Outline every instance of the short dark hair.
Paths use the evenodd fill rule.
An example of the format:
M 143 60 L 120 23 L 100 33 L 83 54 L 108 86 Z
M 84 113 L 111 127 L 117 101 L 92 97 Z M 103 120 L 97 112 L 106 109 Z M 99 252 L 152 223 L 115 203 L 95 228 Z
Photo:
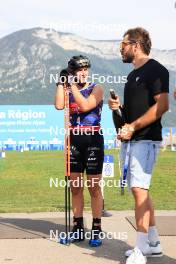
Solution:
M 129 36 L 129 40 L 131 41 L 135 41 L 140 43 L 141 48 L 145 54 L 149 55 L 151 48 L 152 44 L 150 36 L 148 31 L 141 27 L 135 27 L 137 28 L 133 28 L 126 31 L 123 37 L 125 37 L 127 35 Z

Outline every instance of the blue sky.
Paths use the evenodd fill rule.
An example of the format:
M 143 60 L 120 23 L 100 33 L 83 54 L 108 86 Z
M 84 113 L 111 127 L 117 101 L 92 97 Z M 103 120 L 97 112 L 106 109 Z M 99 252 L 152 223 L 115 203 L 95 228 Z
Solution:
M 123 33 L 126 29 L 137 26 L 143 26 L 150 32 L 152 39 L 153 47 L 163 49 L 176 49 L 176 36 L 175 32 L 176 16 L 175 0 L 125 0 L 121 1 L 115 0 L 102 1 L 89 0 L 85 1 L 81 0 L 66 1 L 52 0 L 47 1 L 35 0 L 26 1 L 18 0 L 8 0 L 1 2 L 0 17 L 0 38 L 10 33 L 25 28 L 40 27 L 54 27 L 56 30 L 75 33 L 81 36 L 92 39 L 118 39 L 122 38 Z

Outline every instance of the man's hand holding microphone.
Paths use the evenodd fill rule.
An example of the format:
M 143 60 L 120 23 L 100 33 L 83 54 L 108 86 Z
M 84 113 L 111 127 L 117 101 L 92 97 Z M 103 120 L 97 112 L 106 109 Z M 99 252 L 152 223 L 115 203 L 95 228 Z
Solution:
M 125 122 L 124 110 L 122 106 L 121 105 L 119 96 L 116 95 L 113 89 L 110 89 L 110 96 L 111 96 L 108 101 L 109 108 L 113 111 L 112 116 L 113 114 L 113 119 L 114 123 L 117 133 L 117 137 L 118 139 L 123 141 L 126 140 L 130 140 L 132 137 L 134 133 L 134 128 L 132 124 L 129 124 Z

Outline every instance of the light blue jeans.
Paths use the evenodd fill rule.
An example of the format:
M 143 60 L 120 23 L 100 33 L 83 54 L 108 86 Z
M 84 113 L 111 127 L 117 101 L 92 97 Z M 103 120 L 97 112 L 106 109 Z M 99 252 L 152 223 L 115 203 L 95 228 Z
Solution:
M 129 188 L 138 187 L 144 189 L 149 189 L 150 186 L 152 173 L 161 144 L 161 142 L 159 141 L 146 140 L 143 140 L 139 141 L 131 141 L 130 144 L 129 158 L 127 174 L 127 183 Z M 127 151 L 127 144 L 129 143 L 124 142 L 122 144 L 120 156 L 122 174 L 123 176 L 123 170 L 125 162 L 125 159 Z

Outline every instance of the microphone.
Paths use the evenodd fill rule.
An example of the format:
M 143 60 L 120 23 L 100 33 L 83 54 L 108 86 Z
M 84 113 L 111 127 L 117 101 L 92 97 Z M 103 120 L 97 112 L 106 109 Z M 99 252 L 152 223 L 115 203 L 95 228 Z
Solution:
M 110 92 L 111 98 L 115 100 L 116 98 L 115 91 L 112 89 L 110 89 Z M 114 111 L 118 113 L 118 116 L 119 114 L 122 118 L 122 113 L 120 109 L 120 108 L 117 109 L 112 111 Z
M 125 123 L 123 114 L 122 109 L 120 106 L 118 109 L 112 111 L 113 121 L 117 132 L 118 134 L 119 130 L 124 124 Z M 110 94 L 111 98 L 115 100 L 116 99 L 116 95 L 114 90 L 112 89 L 110 89 Z

